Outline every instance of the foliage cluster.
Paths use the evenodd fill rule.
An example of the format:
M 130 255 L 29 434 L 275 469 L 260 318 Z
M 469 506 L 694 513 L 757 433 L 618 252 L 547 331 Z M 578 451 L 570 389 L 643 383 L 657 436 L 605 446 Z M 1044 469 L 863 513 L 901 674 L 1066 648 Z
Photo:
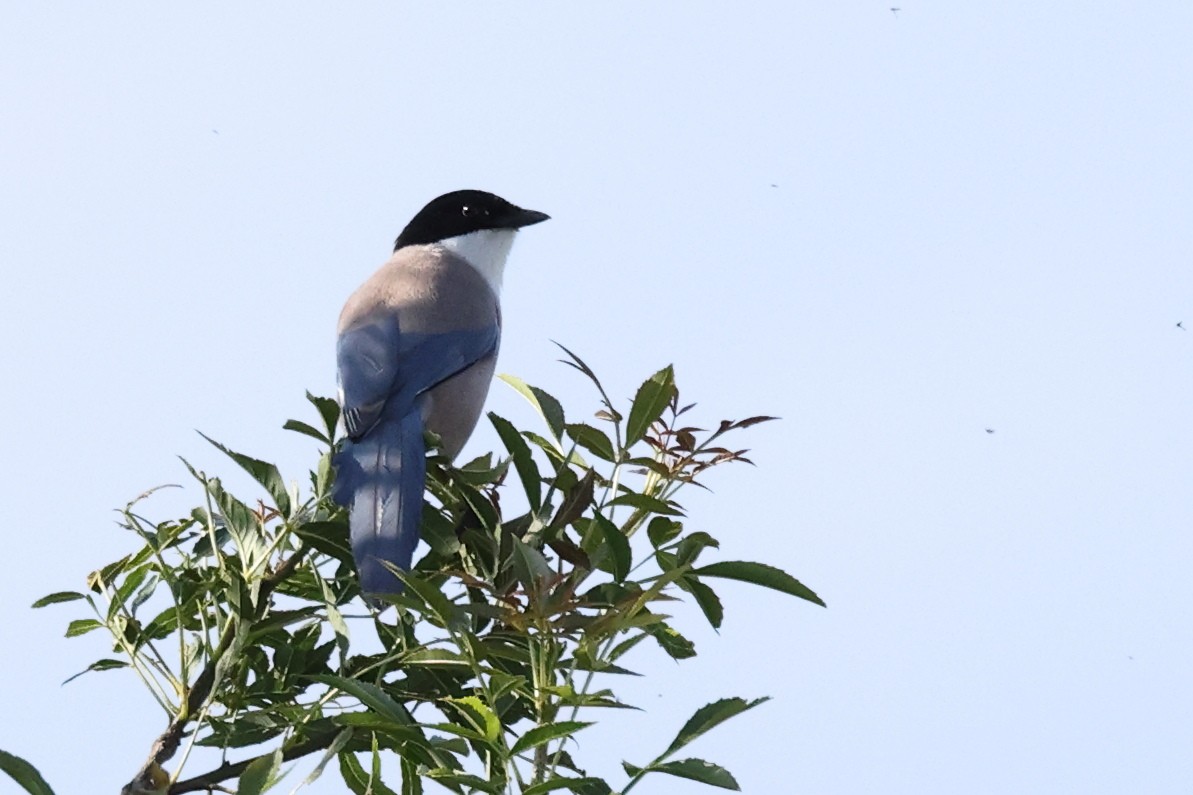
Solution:
M 335 401 L 308 395 L 320 423 L 289 421 L 284 427 L 318 440 L 324 448 L 304 495 L 271 464 L 215 444 L 259 483 L 269 499 L 250 502 L 232 494 L 219 479 L 186 465 L 202 489 L 204 503 L 180 519 L 153 523 L 141 514 L 139 497 L 122 510 L 122 524 L 139 539 L 140 548 L 89 575 L 85 592 L 54 592 L 34 604 L 84 603 L 92 614 L 69 622 L 68 637 L 106 630 L 113 638 L 115 656 L 94 661 L 85 671 L 129 670 L 139 677 L 169 721 L 124 793 L 181 793 L 219 790 L 258 795 L 280 778 L 286 761 L 309 757 L 304 784 L 334 763 L 352 793 L 417 795 L 429 781 L 456 793 L 613 793 L 615 785 L 585 772 L 575 739 L 603 709 L 626 707 L 610 684 L 626 674 L 625 655 L 646 640 L 677 661 L 696 655 L 695 646 L 672 625 L 666 603 L 690 597 L 714 628 L 723 622 L 722 604 L 711 584 L 719 578 L 747 581 L 823 605 L 814 593 L 785 572 L 761 563 L 703 560 L 718 541 L 706 532 L 689 528 L 676 494 L 712 467 L 748 459 L 723 443 L 726 435 L 773 418 L 723 421 L 710 431 L 687 424 L 692 405 L 682 405 L 670 366 L 645 381 L 623 415 L 588 366 L 565 349 L 568 363 L 591 381 L 600 397 L 597 424 L 568 421 L 557 399 L 512 377 L 504 379 L 533 405 L 545 424 L 544 433 L 521 430 L 495 413 L 488 416 L 506 449 L 504 456 L 486 455 L 457 467 L 441 457 L 430 458 L 423 534 L 429 550 L 404 579 L 406 590 L 383 612 L 360 607 L 344 512 L 329 499 L 339 411 Z M 763 701 L 729 697 L 699 709 L 654 759 L 623 765 L 626 778 L 615 791 L 628 794 L 649 774 L 669 774 L 737 790 L 733 775 L 715 763 L 676 755 L 698 735 Z M 183 775 L 194 746 L 220 748 L 221 762 L 210 770 Z M 0 754 L 0 766 L 33 792 L 51 792 L 31 768 L 17 776 L 18 758 Z M 520 491 L 529 510 L 505 520 L 500 500 L 513 487 Z M 400 784 L 383 781 L 381 759 L 394 752 L 400 759 Z M 362 614 L 350 633 L 351 608 Z

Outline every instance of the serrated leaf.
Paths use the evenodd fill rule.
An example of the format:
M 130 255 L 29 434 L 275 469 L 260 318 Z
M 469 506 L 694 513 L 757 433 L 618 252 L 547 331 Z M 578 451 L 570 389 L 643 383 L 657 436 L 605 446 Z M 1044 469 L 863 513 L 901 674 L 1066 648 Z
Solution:
M 653 422 L 658 419 L 671 401 L 675 392 L 673 367 L 669 365 L 656 373 L 641 385 L 633 401 L 627 422 L 625 447 L 629 448 L 646 434 Z
M 490 411 L 488 417 L 511 456 L 529 503 L 532 512 L 537 513 L 541 506 L 541 496 L 542 480 L 529 446 L 512 423 Z
M 342 749 L 352 737 L 354 733 L 354 729 L 350 727 L 340 731 L 332 741 L 315 767 L 301 783 L 300 787 L 311 784 L 321 776 L 329 762 L 339 754 Z
M 34 766 L 22 758 L 4 751 L 0 750 L 0 770 L 7 774 L 30 795 L 54 795 L 53 791 L 45 781 Z
M 740 787 L 735 779 L 725 768 L 702 759 L 689 758 L 650 766 L 649 771 L 663 773 L 696 781 L 718 787 L 735 791 L 740 791 Z
M 459 698 L 450 698 L 445 700 L 455 705 L 466 718 L 475 730 L 489 743 L 495 743 L 501 735 L 501 723 L 497 716 L 485 703 L 475 696 L 467 696 Z
M 32 604 L 30 608 L 37 609 L 52 604 L 62 603 L 85 599 L 85 595 L 77 592 L 65 591 L 50 594 L 39 599 Z
M 749 701 L 736 697 L 731 697 L 712 702 L 697 710 L 681 729 L 660 759 L 664 759 L 721 723 L 756 706 L 769 700 L 769 696 Z
M 543 390 L 529 385 L 516 376 L 502 374 L 497 377 L 513 388 L 527 400 L 546 423 L 556 442 L 561 441 L 565 420 L 564 410 L 558 400 Z
M 231 450 L 220 443 L 200 432 L 202 437 L 233 460 L 269 493 L 280 513 L 288 519 L 291 515 L 291 506 L 289 494 L 284 481 L 275 465 Z
M 567 433 L 580 447 L 589 451 L 599 458 L 611 462 L 616 462 L 616 454 L 612 442 L 607 435 L 595 427 L 582 423 L 571 423 L 566 426 Z
M 743 561 L 725 561 L 708 565 L 692 571 L 696 575 L 704 577 L 715 577 L 740 581 L 758 585 L 780 591 L 806 600 L 822 606 L 827 606 L 815 593 L 793 577 L 780 569 L 766 564 Z
M 511 750 L 511 754 L 517 754 L 534 748 L 559 738 L 570 736 L 592 724 L 592 722 L 570 721 L 557 722 L 537 726 L 529 730 L 518 739 Z
M 323 674 L 309 677 L 314 680 L 341 690 L 353 696 L 378 715 L 400 726 L 411 726 L 414 722 L 406 709 L 381 688 L 373 684 L 332 674 Z
M 722 623 L 724 614 L 722 603 L 713 589 L 693 576 L 685 576 L 677 581 L 678 585 L 692 594 L 706 618 L 714 629 L 719 629 Z
M 282 748 L 277 748 L 272 753 L 254 759 L 245 769 L 240 777 L 237 790 L 237 795 L 260 795 L 272 786 L 282 761 Z
M 547 793 L 565 789 L 580 795 L 611 795 L 612 790 L 603 779 L 592 777 L 573 778 L 557 776 L 551 780 L 530 786 L 523 790 L 522 795 L 543 795 Z

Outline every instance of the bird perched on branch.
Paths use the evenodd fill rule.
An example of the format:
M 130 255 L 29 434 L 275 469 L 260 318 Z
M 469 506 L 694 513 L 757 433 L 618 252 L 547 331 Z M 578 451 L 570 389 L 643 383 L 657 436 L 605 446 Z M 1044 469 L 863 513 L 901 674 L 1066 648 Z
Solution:
M 339 318 L 337 352 L 341 407 L 347 438 L 335 457 L 336 477 L 332 498 L 349 509 L 350 538 L 362 590 L 367 597 L 401 592 L 402 583 L 385 564 L 409 571 L 419 535 L 426 470 L 424 429 L 439 435 L 445 455 L 457 456 L 476 425 L 494 372 L 501 329 L 499 297 L 503 269 L 518 229 L 547 220 L 549 215 L 519 207 L 491 193 L 464 189 L 440 196 L 420 210 L 398 236 L 392 257 L 349 298 Z

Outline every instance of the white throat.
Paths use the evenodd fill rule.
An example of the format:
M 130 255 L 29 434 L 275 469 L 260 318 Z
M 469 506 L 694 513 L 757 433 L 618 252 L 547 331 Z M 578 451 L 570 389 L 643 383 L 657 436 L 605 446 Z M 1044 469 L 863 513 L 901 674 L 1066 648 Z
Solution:
M 482 230 L 442 240 L 438 244 L 466 261 L 480 273 L 496 294 L 500 295 L 503 273 L 517 229 L 495 229 L 493 230 Z

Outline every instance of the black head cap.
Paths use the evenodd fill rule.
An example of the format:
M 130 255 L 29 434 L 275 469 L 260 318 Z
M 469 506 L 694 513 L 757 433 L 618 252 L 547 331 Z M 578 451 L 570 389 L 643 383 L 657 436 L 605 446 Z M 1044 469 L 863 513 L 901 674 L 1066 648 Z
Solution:
M 427 244 L 485 229 L 516 229 L 545 221 L 550 217 L 540 212 L 521 208 L 493 194 L 477 190 L 461 190 L 445 194 L 433 200 L 417 213 L 402 231 L 395 243 L 395 251 L 405 246 Z

